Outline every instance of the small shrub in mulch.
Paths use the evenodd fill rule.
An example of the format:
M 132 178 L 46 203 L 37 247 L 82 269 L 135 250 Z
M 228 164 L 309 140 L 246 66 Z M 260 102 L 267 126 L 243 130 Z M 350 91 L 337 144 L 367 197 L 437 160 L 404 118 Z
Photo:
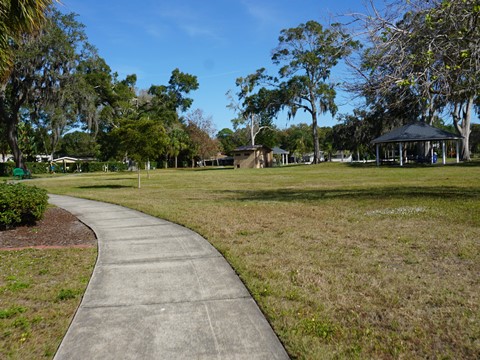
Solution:
M 22 184 L 16 184 L 0 183 L 0 229 L 6 229 L 13 226 L 21 224 L 29 224 L 41 219 L 48 205 L 48 196 L 46 190 Z

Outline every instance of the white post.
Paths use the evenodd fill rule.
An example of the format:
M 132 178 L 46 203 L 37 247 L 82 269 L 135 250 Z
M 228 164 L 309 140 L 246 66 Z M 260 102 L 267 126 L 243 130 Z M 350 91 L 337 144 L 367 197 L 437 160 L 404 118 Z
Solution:
M 457 139 L 456 144 L 456 163 L 459 163 L 459 153 L 460 149 L 459 145 L 459 141 Z
M 138 182 L 138 189 L 142 188 L 141 187 L 141 183 L 140 168 L 140 162 L 137 162 L 137 174 L 138 180 L 137 178 Z
M 380 158 L 379 149 L 379 145 L 377 142 L 376 147 L 376 163 L 378 167 L 380 164 Z
M 400 162 L 400 166 L 403 166 L 403 143 L 400 142 L 399 145 L 399 150 Z
M 254 126 L 254 115 L 252 112 L 251 116 L 250 129 L 251 141 L 251 145 L 254 146 L 255 144 Z
M 442 141 L 442 149 L 443 161 L 443 165 L 446 165 L 446 145 L 445 141 Z
M 430 150 L 431 160 L 431 164 L 435 163 L 434 162 L 433 155 L 434 157 L 434 152 L 433 143 Z

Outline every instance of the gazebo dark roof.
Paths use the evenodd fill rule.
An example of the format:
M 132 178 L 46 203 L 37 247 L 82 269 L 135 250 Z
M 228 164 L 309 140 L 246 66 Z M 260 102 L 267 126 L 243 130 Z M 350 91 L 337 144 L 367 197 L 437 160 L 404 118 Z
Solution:
M 422 122 L 414 122 L 393 130 L 373 140 L 372 144 L 390 143 L 413 142 L 439 141 L 450 140 L 458 140 L 462 138 L 461 136 L 439 129 Z
M 288 155 L 289 153 L 289 152 L 285 150 L 278 147 L 275 147 L 272 149 L 274 154 L 283 155 Z

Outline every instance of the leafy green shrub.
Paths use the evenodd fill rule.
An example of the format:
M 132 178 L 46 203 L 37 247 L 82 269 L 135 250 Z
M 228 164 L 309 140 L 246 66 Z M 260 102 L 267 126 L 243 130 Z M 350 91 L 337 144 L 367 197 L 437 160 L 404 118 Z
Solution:
M 27 162 L 26 165 L 27 169 L 32 173 L 30 174 L 47 174 L 49 171 L 49 163 L 45 162 Z
M 104 162 L 86 162 L 80 161 L 76 163 L 69 163 L 66 170 L 63 169 L 63 163 L 54 163 L 54 171 L 58 173 L 68 172 L 72 173 L 80 171 L 83 172 L 103 172 L 106 164 L 109 171 L 124 171 L 128 169 L 128 165 L 121 162 L 114 161 Z M 50 163 L 46 162 L 27 162 L 26 165 L 27 169 L 33 174 L 47 174 L 50 170 Z M 0 163 L 0 176 L 12 176 L 13 169 L 16 165 L 13 163 Z
M 15 167 L 15 163 L 11 162 L 7 162 L 5 163 L 0 163 L 0 176 L 11 176 Z
M 128 165 L 121 162 L 111 161 L 107 162 L 87 162 L 81 163 L 81 168 L 82 172 L 103 172 L 105 169 L 105 165 L 107 165 L 108 169 L 108 171 L 122 171 L 127 170 L 128 166 Z
M 35 187 L 27 186 L 23 184 L 12 184 L 2 183 L 0 186 L 0 227 L 5 228 L 14 225 L 24 223 L 31 223 L 42 218 L 48 204 L 48 198 L 46 190 Z

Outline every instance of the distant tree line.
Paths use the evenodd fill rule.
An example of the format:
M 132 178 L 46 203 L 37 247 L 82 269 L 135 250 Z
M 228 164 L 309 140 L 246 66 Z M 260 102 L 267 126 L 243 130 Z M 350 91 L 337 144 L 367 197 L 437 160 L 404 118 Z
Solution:
M 369 149 L 371 140 L 395 127 L 414 121 L 422 121 L 432 125 L 440 126 L 450 120 L 453 124 L 451 131 L 463 136 L 461 155 L 462 160 L 470 160 L 472 131 L 471 121 L 474 111 L 479 115 L 480 101 L 480 5 L 478 0 L 453 1 L 449 0 L 392 0 L 380 11 L 371 0 L 367 4 L 366 13 L 353 14 L 348 28 L 335 23 L 326 28 L 315 21 L 309 21 L 296 27 L 280 31 L 278 47 L 272 51 L 272 63 L 279 69 L 276 76 L 268 75 L 266 69 L 262 68 L 249 75 L 237 79 L 236 83 L 238 90 L 233 98 L 231 107 L 237 110 L 238 117 L 233 124 L 246 124 L 250 131 L 250 143 L 254 142 L 254 136 L 262 126 L 269 127 L 273 117 L 285 109 L 292 118 L 300 110 L 311 115 L 311 134 L 315 163 L 319 160 L 320 141 L 318 122 L 320 114 L 330 113 L 334 117 L 337 112 L 336 97 L 337 89 L 342 88 L 358 98 L 365 99 L 364 104 L 355 109 L 352 114 L 338 114 L 339 125 L 333 128 L 332 145 L 337 148 L 349 149 L 359 153 Z M 352 79 L 336 84 L 330 79 L 331 69 L 343 60 L 352 70 Z
M 439 126 L 451 121 L 450 130 L 464 136 L 460 157 L 469 161 L 472 151 L 478 151 L 478 127 L 471 124 L 473 113 L 479 114 L 480 44 L 480 4 L 475 0 L 452 1 L 448 0 L 393 0 L 380 12 L 371 1 L 367 3 L 367 14 L 353 14 L 353 25 L 332 24 L 327 27 L 313 20 L 281 31 L 271 58 L 275 75 L 262 68 L 236 80 L 237 90 L 229 92 L 230 106 L 238 116 L 232 120 L 232 129 L 225 128 L 216 133 L 211 118 L 200 109 L 192 109 L 191 93 L 199 89 L 197 77 L 174 68 L 167 84 L 153 85 L 148 89 L 137 89 L 135 73 L 120 79 L 88 41 L 82 24 L 77 21 L 75 14 L 62 14 L 48 1 L 31 2 L 24 7 L 13 6 L 17 2 L 1 1 L 0 7 L 0 154 L 12 153 L 17 167 L 21 167 L 36 154 L 65 155 L 111 160 L 155 161 L 164 166 L 194 166 L 222 151 L 229 155 L 236 146 L 251 144 L 279 146 L 296 155 L 312 153 L 315 163 L 320 161 L 320 150 L 329 155 L 338 150 L 349 150 L 365 157 L 371 152 L 370 140 L 395 127 L 416 120 Z M 340 88 L 366 101 L 348 114 L 337 114 L 336 94 Z M 299 110 L 307 113 L 312 121 L 280 130 L 274 124 L 274 118 L 286 113 L 289 118 L 295 117 Z M 338 83 L 331 79 L 332 69 L 343 60 L 352 71 L 352 79 Z M 328 113 L 337 118 L 339 124 L 331 128 L 322 127 L 320 117 Z
M 62 14 L 53 7 L 48 7 L 38 31 L 9 38 L 9 43 L 13 50 L 10 63 L 5 66 L 3 86 L 0 90 L 0 150 L 2 154 L 12 153 L 17 167 L 25 167 L 25 160 L 32 160 L 36 154 L 94 157 L 103 161 L 127 159 L 138 162 L 150 160 L 176 166 L 179 158 L 190 164 L 216 155 L 219 150 L 218 143 L 214 138 L 212 119 L 200 110 L 190 111 L 193 101 L 188 95 L 199 88 L 196 76 L 173 69 L 168 84 L 153 85 L 148 89 L 136 89 L 136 75 L 132 74 L 120 79 L 99 55 L 96 49 L 88 41 L 82 24 L 77 21 L 75 14 Z

